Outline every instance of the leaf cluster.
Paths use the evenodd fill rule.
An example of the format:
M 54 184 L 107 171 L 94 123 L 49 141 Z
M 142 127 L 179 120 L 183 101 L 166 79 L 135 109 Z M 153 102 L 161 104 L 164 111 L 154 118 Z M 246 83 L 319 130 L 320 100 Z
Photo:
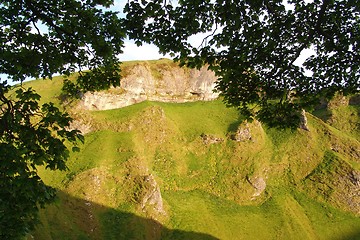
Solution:
M 268 124 L 273 125 L 271 117 L 278 118 L 278 127 L 297 127 L 298 118 L 294 118 L 302 108 L 310 109 L 322 98 L 331 98 L 337 91 L 345 94 L 358 92 L 360 84 L 359 77 L 360 55 L 360 17 L 359 1 L 342 1 L 320 0 L 313 1 L 291 0 L 287 1 L 273 0 L 239 1 L 181 0 L 176 4 L 166 1 L 133 0 L 129 2 L 125 8 L 127 15 L 126 24 L 129 37 L 134 39 L 140 44 L 144 42 L 156 44 L 162 53 L 172 53 L 181 64 L 193 67 L 209 66 L 219 77 L 216 89 L 222 94 L 226 103 L 238 108 L 250 118 L 255 117 Z M 311 49 L 316 53 L 308 57 L 303 64 L 298 64 L 299 58 L 303 52 Z M 203 39 L 200 46 L 192 46 L 189 42 L 190 37 Z M 273 112 L 277 117 L 268 114 Z
M 37 167 L 42 165 L 52 170 L 66 170 L 66 161 L 69 156 L 69 151 L 66 146 L 70 143 L 75 144 L 79 141 L 84 141 L 83 137 L 78 130 L 73 130 L 69 129 L 71 119 L 67 113 L 61 113 L 52 103 L 39 106 L 40 96 L 31 89 L 18 88 L 11 99 L 6 92 L 10 89 L 3 84 L 0 87 L 0 235 L 2 239 L 15 239 L 22 236 L 33 228 L 37 218 L 38 207 L 42 207 L 54 199 L 55 194 L 55 190 L 45 185 L 38 175 Z M 75 145 L 73 151 L 79 150 Z
M 80 75 L 75 81 L 65 80 L 63 89 L 69 96 L 76 96 L 83 92 L 100 90 L 120 85 L 120 66 L 117 56 L 122 53 L 123 41 L 126 35 L 140 46 L 143 42 L 156 44 L 162 53 L 170 53 L 183 65 L 199 68 L 206 65 L 219 76 L 216 88 L 222 95 L 227 104 L 236 107 L 249 119 L 255 117 L 272 127 L 298 127 L 300 109 L 311 107 L 324 97 L 328 98 L 339 92 L 346 94 L 359 91 L 360 44 L 360 0 L 346 1 L 322 0 L 307 1 L 297 0 L 246 0 L 242 1 L 200 0 L 180 0 L 175 3 L 167 0 L 129 0 L 124 9 L 126 19 L 119 18 L 117 12 L 104 10 L 112 4 L 113 0 L 14 0 L 0 2 L 0 74 L 6 74 L 13 82 L 21 82 L 30 77 L 50 78 L 55 74 L 69 75 L 78 70 Z M 52 103 L 39 105 L 40 96 L 31 89 L 18 88 L 14 97 L 9 92 L 10 87 L 5 81 L 0 83 L 0 236 L 4 239 L 18 238 L 33 228 L 36 221 L 38 208 L 54 199 L 54 190 L 44 184 L 37 174 L 37 166 L 43 165 L 52 170 L 65 170 L 69 155 L 68 144 L 84 140 L 80 133 L 69 128 L 71 119 L 67 114 L 61 113 Z M 312 48 L 316 53 L 308 57 L 302 65 L 296 64 L 302 53 Z M 199 38 L 201 42 L 198 47 L 190 44 L 189 38 Z
M 119 63 L 117 55 L 122 53 L 124 31 L 122 20 L 118 17 L 116 12 L 104 11 L 102 7 L 109 7 L 113 1 L 105 0 L 89 0 L 85 1 L 69 0 L 52 1 L 44 0 L 17 0 L 15 1 L 2 1 L 0 5 L 0 26 L 2 30 L 0 34 L 0 73 L 6 74 L 14 81 L 22 81 L 29 77 L 36 77 L 50 78 L 55 74 L 68 75 L 75 71 L 82 71 L 81 81 L 78 85 L 79 88 L 88 88 L 90 78 L 92 82 L 92 88 L 83 90 L 89 90 L 119 85 L 119 79 L 114 79 L 119 76 L 120 69 L 116 67 Z M 105 76 L 101 81 L 94 81 L 98 75 Z M 108 70 L 106 74 L 98 70 L 99 68 Z M 91 70 L 99 71 L 95 77 Z M 86 72 L 82 70 L 90 70 Z
M 72 0 L 16 0 L 14 1 L 0 1 L 0 74 L 6 74 L 12 82 L 23 82 L 27 77 L 38 78 L 51 78 L 55 74 L 61 74 L 67 76 L 76 71 L 80 71 L 80 77 L 74 82 L 66 81 L 65 87 L 69 93 L 78 93 L 82 91 L 94 91 L 119 85 L 120 70 L 117 55 L 122 53 L 123 41 L 125 36 L 122 21 L 115 12 L 104 10 L 114 2 L 110 0 L 88 0 L 84 1 Z M 66 170 L 66 161 L 69 157 L 69 146 L 73 145 L 72 151 L 78 151 L 77 142 L 85 140 L 79 131 L 70 129 L 71 116 L 61 112 L 51 103 L 39 105 L 40 96 L 32 90 L 18 86 L 16 91 L 12 89 L 4 80 L 0 85 L 0 239 L 15 239 L 19 238 L 31 230 L 37 222 L 37 209 L 54 200 L 55 190 L 45 185 L 38 175 L 37 168 L 42 165 L 51 170 Z

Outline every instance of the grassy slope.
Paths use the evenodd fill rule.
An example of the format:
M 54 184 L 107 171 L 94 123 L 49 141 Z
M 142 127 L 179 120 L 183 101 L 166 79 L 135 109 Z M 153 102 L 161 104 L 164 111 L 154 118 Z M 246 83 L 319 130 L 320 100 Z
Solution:
M 220 101 L 182 104 L 167 104 L 146 102 L 123 109 L 92 113 L 93 121 L 98 121 L 98 128 L 105 128 L 88 135 L 80 153 L 73 154 L 69 163 L 70 173 L 42 173 L 47 182 L 65 192 L 67 197 L 58 202 L 58 211 L 48 209 L 46 221 L 53 221 L 39 228 L 38 234 L 48 232 L 55 239 L 61 239 L 64 233 L 68 234 L 64 239 L 76 239 L 80 236 L 86 238 L 125 239 L 152 239 L 147 229 L 154 224 L 149 218 L 156 218 L 163 227 L 156 236 L 161 236 L 165 239 L 182 239 L 184 233 L 192 232 L 205 233 L 220 239 L 288 239 L 290 235 L 292 239 L 340 239 L 360 232 L 360 219 L 331 206 L 322 199 L 311 200 L 316 187 L 305 190 L 295 184 L 302 185 L 306 176 L 321 163 L 324 152 L 330 143 L 323 141 L 324 129 L 316 130 L 312 128 L 310 133 L 299 131 L 295 133 L 265 130 L 264 136 L 256 136 L 255 142 L 237 143 L 227 139 L 228 132 L 237 121 L 238 117 L 234 110 L 225 108 Z M 149 174 L 154 174 L 161 188 L 167 211 L 167 216 L 152 216 L 139 210 L 137 202 L 133 197 L 135 186 L 130 177 Z M 257 200 L 251 201 L 252 187 L 244 180 L 247 175 L 263 174 L 264 168 L 268 169 L 267 179 L 268 185 L 267 192 Z M 222 144 L 205 145 L 200 137 L 201 133 L 211 134 L 226 139 Z M 88 225 L 98 230 L 97 234 L 78 222 L 89 221 L 89 215 L 93 215 L 97 220 Z M 190 234 L 191 238 L 208 239 L 208 235 Z M 60 223 L 73 218 L 71 227 Z M 315 119 L 311 119 L 310 123 L 318 124 L 328 129 Z M 92 204 L 101 206 L 93 209 Z M 87 202 L 92 205 L 87 209 Z
M 145 102 L 117 110 L 86 113 L 86 117 L 90 119 L 95 131 L 86 135 L 86 142 L 81 148 L 81 152 L 72 154 L 68 164 L 70 170 L 66 172 L 50 172 L 40 169 L 45 182 L 59 189 L 59 200 L 41 212 L 42 223 L 32 235 L 37 239 L 262 239 L 358 239 L 360 235 L 360 219 L 354 215 L 341 197 L 347 194 L 348 182 L 332 180 L 346 176 L 353 170 L 360 170 L 359 159 L 352 149 L 359 149 L 359 143 L 352 131 L 341 131 L 308 114 L 310 132 L 303 131 L 289 132 L 263 128 L 250 123 L 253 136 L 252 141 L 234 142 L 229 137 L 239 124 L 239 116 L 235 110 L 227 108 L 220 101 L 179 104 Z M 148 174 L 153 175 L 160 187 L 164 203 L 165 215 L 140 207 L 139 197 L 144 190 L 139 179 Z M 267 183 L 266 190 L 258 197 L 253 197 L 255 190 L 247 180 L 263 177 Z M 200 134 L 210 135 L 225 140 L 221 143 L 206 145 Z M 50 101 L 58 90 L 51 88 L 41 90 Z M 37 82 L 30 83 L 36 88 L 44 85 Z M 352 113 L 352 122 L 359 123 Z

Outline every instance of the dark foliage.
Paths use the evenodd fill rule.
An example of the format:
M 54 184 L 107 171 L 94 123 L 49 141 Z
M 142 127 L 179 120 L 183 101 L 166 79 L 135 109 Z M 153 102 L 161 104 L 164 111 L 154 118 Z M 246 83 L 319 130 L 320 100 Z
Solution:
M 176 4 L 162 0 L 135 0 L 128 3 L 125 8 L 127 15 L 126 23 L 129 36 L 140 44 L 144 42 L 157 44 L 162 53 L 172 53 L 181 64 L 193 67 L 207 65 L 219 75 L 217 89 L 223 96 L 226 103 L 239 108 L 248 118 L 256 117 L 271 126 L 284 127 L 297 127 L 299 120 L 299 110 L 303 108 L 308 109 L 317 104 L 320 98 L 331 98 L 336 91 L 346 94 L 357 92 L 359 88 L 360 46 L 360 4 L 359 0 L 347 1 L 317 0 L 313 1 L 291 0 L 287 1 L 277 0 L 238 1 L 182 0 Z M 317 53 L 308 57 L 302 66 L 295 64 L 302 52 L 311 48 Z M 204 39 L 198 47 L 189 44 L 188 39 L 195 36 Z M 308 70 L 313 74 L 305 74 Z
M 91 0 L 87 1 L 69 0 L 15 0 L 13 1 L 0 1 L 0 73 L 7 75 L 11 81 L 21 83 L 28 77 L 39 78 L 50 78 L 55 74 L 61 74 L 67 76 L 76 71 L 81 71 L 76 82 L 65 81 L 65 88 L 69 94 L 81 91 L 94 91 L 119 85 L 120 70 L 117 55 L 121 53 L 124 35 L 123 25 L 115 12 L 106 11 L 102 10 L 113 3 L 108 0 Z M 0 239 L 18 239 L 34 228 L 37 221 L 38 208 L 54 200 L 55 190 L 45 185 L 38 175 L 37 167 L 43 165 L 50 170 L 66 170 L 66 161 L 69 156 L 69 147 L 74 146 L 72 150 L 77 151 L 76 143 L 84 139 L 78 131 L 69 129 L 71 118 L 66 114 L 62 113 L 51 103 L 39 105 L 40 96 L 31 89 L 22 89 L 21 84 L 11 87 L 3 80 L 0 84 Z

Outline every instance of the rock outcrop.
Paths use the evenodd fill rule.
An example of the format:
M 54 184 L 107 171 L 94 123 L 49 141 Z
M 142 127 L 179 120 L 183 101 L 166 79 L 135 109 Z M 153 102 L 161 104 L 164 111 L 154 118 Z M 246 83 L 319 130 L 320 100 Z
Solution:
M 225 139 L 221 138 L 211 135 L 205 134 L 201 134 L 201 139 L 202 137 L 203 142 L 205 145 L 216 144 L 224 142 L 224 140 Z
M 300 125 L 299 127 L 304 130 L 309 131 L 311 130 L 309 129 L 307 119 L 305 110 L 304 109 L 301 111 L 300 120 Z
M 309 189 L 316 189 L 316 192 L 308 192 L 309 195 L 330 203 L 334 206 L 354 213 L 360 216 L 360 171 L 354 170 L 351 165 L 344 161 L 336 154 L 329 152 L 327 152 L 322 163 L 307 176 L 304 181 L 306 185 L 305 192 Z M 331 168 L 329 167 L 331 163 Z
M 254 189 L 255 191 L 253 195 L 252 196 L 253 198 L 256 197 L 260 196 L 265 190 L 266 188 L 266 183 L 263 177 L 255 177 L 251 179 L 247 177 L 247 180 L 251 185 Z
M 142 211 L 150 216 L 154 219 L 157 219 L 159 215 L 166 215 L 163 204 L 163 200 L 161 194 L 160 188 L 152 174 L 142 176 L 138 176 L 137 179 L 138 184 L 136 190 L 137 190 L 135 199 L 140 205 Z
M 250 141 L 255 141 L 252 132 L 253 131 L 257 132 L 262 131 L 262 127 L 260 122 L 256 120 L 253 120 L 253 122 L 243 121 L 238 127 L 236 132 L 230 136 L 232 140 L 239 142 Z
M 246 123 L 242 126 L 240 126 L 236 132 L 232 137 L 233 140 L 240 142 L 250 140 L 252 139 L 251 131 L 247 123 Z
M 219 95 L 213 92 L 217 78 L 213 72 L 204 67 L 199 70 L 195 69 L 190 69 L 178 66 L 170 62 L 155 67 L 145 62 L 137 64 L 131 67 L 126 71 L 126 75 L 121 80 L 121 84 L 120 88 L 101 92 L 88 92 L 84 94 L 81 103 L 82 108 L 89 110 L 103 110 L 120 108 L 147 100 L 165 102 L 184 102 L 202 100 L 207 101 L 216 99 Z
M 155 179 L 152 174 L 149 175 L 144 177 L 144 184 L 147 188 L 147 191 L 144 191 L 144 193 L 143 197 L 141 201 L 141 207 L 144 211 L 148 208 L 149 208 L 153 209 L 156 213 L 161 214 L 165 214 L 162 197 L 161 195 L 160 188 L 155 180 Z

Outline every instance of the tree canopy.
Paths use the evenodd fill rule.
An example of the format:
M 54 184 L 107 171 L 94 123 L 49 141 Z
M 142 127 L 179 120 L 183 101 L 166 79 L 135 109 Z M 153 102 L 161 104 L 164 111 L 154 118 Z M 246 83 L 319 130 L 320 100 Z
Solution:
M 129 37 L 137 41 L 139 45 L 143 42 L 156 44 L 162 53 L 172 53 L 181 64 L 193 67 L 207 65 L 220 77 L 216 88 L 223 95 L 225 102 L 240 109 L 241 113 L 250 118 L 255 117 L 271 126 L 290 127 L 298 127 L 299 111 L 304 108 L 308 109 L 317 104 L 320 98 L 330 98 L 337 92 L 347 94 L 359 91 L 360 43 L 360 1 L 315 0 L 311 1 L 295 0 L 246 0 L 242 1 L 198 0 L 180 0 L 175 3 L 164 0 L 135 0 L 129 1 L 124 10 L 127 14 L 126 23 Z M 313 49 L 315 54 L 307 57 L 303 65 L 295 64 L 303 50 Z M 200 37 L 207 33 L 200 46 L 193 46 L 188 41 L 191 36 Z
M 0 1 L 0 73 L 7 75 L 10 80 L 21 84 L 27 77 L 38 78 L 50 78 L 55 74 L 61 74 L 67 76 L 76 71 L 80 71 L 77 82 L 65 81 L 64 89 L 71 90 L 74 95 L 76 90 L 93 91 L 119 85 L 120 70 L 117 57 L 122 51 L 124 32 L 121 22 L 116 13 L 104 10 L 113 3 L 108 0 L 81 1 L 73 0 L 14 0 L 12 1 Z M 76 143 L 83 140 L 80 132 L 69 128 L 71 120 L 69 115 L 61 112 L 52 103 L 39 104 L 40 97 L 33 89 L 26 89 L 20 85 L 12 87 L 4 79 L 0 85 L 0 239 L 17 239 L 33 229 L 37 221 L 38 208 L 54 200 L 55 190 L 45 185 L 38 175 L 37 169 L 40 164 L 52 170 L 65 170 L 69 152 L 68 147 L 70 142 L 76 145 L 71 149 L 77 151 Z
M 55 73 L 67 76 L 79 70 L 78 81 L 64 81 L 64 89 L 68 94 L 75 95 L 80 91 L 94 91 L 120 85 L 120 66 L 117 56 L 122 53 L 124 38 L 134 39 L 138 45 L 149 42 L 159 47 L 161 53 L 171 53 L 180 64 L 194 67 L 209 66 L 219 77 L 216 88 L 222 95 L 226 103 L 239 109 L 242 114 L 250 119 L 255 117 L 270 126 L 298 126 L 300 109 L 312 107 L 322 97 L 329 98 L 337 92 L 347 94 L 359 91 L 360 43 L 360 1 L 316 0 L 311 1 L 291 0 L 246 0 L 242 1 L 222 0 L 181 0 L 177 1 L 157 0 L 128 0 L 124 10 L 126 16 L 123 20 L 117 13 L 105 9 L 114 3 L 110 0 L 18 0 L 6 1 L 0 0 L 0 73 L 5 74 L 14 82 L 22 83 L 27 77 L 38 78 L 51 78 Z M 0 84 L 0 238 L 5 239 L 18 238 L 31 230 L 36 222 L 38 207 L 54 200 L 54 190 L 43 183 L 37 173 L 37 166 L 42 165 L 53 170 L 65 170 L 69 151 L 67 147 L 69 143 L 75 144 L 74 150 L 78 150 L 75 143 L 84 139 L 78 131 L 69 129 L 71 118 L 50 103 L 41 106 L 39 102 L 40 96 L 31 89 L 25 89 L 19 84 L 16 93 L 4 79 Z M 300 56 L 306 49 L 313 49 L 315 54 L 308 57 L 302 65 L 295 64 Z M 189 41 L 190 37 L 201 38 L 200 46 L 192 46 Z

